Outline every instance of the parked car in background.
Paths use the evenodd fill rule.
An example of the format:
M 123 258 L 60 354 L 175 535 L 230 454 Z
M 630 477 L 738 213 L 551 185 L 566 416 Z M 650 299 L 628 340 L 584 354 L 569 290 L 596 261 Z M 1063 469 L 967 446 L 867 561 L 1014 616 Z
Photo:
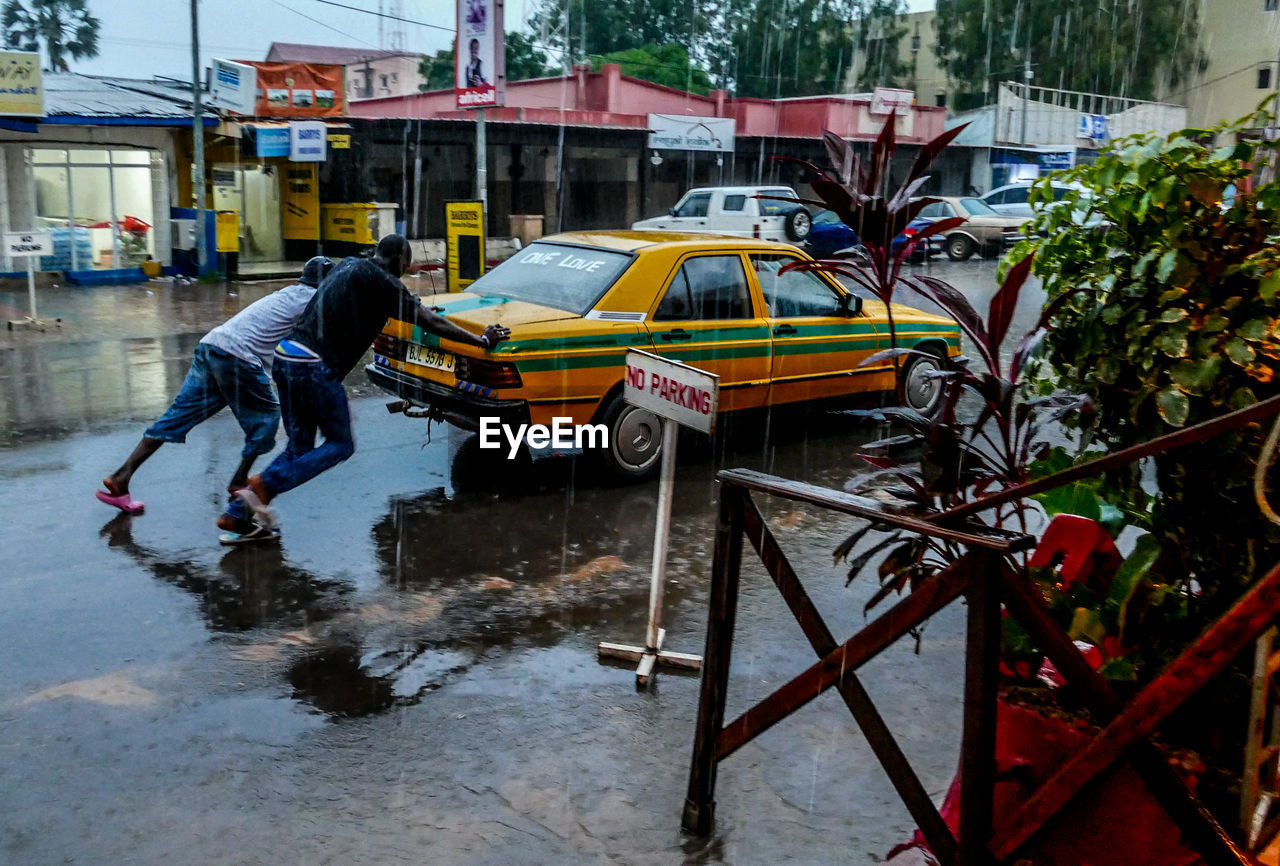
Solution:
M 847 251 L 855 259 L 862 242 L 856 232 L 841 221 L 833 211 L 823 209 L 814 213 L 812 218 L 813 228 L 803 248 L 816 259 L 838 257 Z M 909 223 L 902 233 L 895 237 L 892 246 L 894 253 L 904 243 L 908 241 L 924 227 L 932 223 L 931 219 L 918 218 Z M 930 239 L 924 247 L 919 248 L 913 253 L 913 257 L 922 257 L 929 253 L 940 251 L 942 242 L 938 239 Z
M 1034 215 L 1028 198 L 1033 183 L 1029 181 L 1001 186 L 980 197 L 982 201 L 995 211 L 1004 215 L 1030 217 Z M 1053 202 L 1061 201 L 1068 191 L 1081 187 L 1051 181 L 1050 186 L 1053 192 Z
M 666 215 L 636 222 L 631 226 L 635 230 L 657 230 L 713 233 L 780 242 L 800 243 L 808 239 L 812 226 L 812 219 L 808 210 L 802 205 L 782 200 L 797 198 L 796 192 L 788 186 L 739 186 L 690 189 Z
M 721 413 L 835 400 L 895 389 L 891 361 L 861 366 L 873 353 L 891 347 L 885 304 L 859 297 L 828 275 L 783 267 L 809 257 L 793 246 L 763 241 L 673 232 L 601 231 L 558 234 L 531 244 L 472 283 L 465 292 L 424 297 L 422 302 L 473 333 L 496 321 L 510 327 L 512 336 L 490 352 L 437 337 L 408 322 L 390 320 L 374 343 L 374 362 L 365 368 L 371 381 L 431 416 L 473 430 L 488 416 L 510 424 L 551 424 L 555 418 L 606 426 L 609 445 L 586 453 L 615 478 L 636 480 L 655 473 L 662 444 L 660 419 L 622 399 L 626 352 L 631 346 L 692 364 L 719 376 Z M 924 415 L 933 415 L 942 403 L 941 358 L 959 354 L 959 326 L 951 319 L 894 304 L 898 345 L 921 350 L 905 361 L 906 403 Z
M 955 217 L 965 218 L 966 222 L 950 230 L 942 240 L 943 249 L 952 261 L 965 261 L 975 253 L 984 255 L 1000 253 L 1020 238 L 1022 226 L 1031 221 L 1029 216 L 1011 216 L 998 213 L 977 197 L 939 197 L 939 200 L 929 205 L 918 215 L 931 221 Z

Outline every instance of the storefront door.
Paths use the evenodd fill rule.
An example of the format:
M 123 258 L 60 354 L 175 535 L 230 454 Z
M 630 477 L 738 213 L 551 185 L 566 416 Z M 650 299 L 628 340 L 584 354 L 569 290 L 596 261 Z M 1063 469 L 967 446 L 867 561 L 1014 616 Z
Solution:
M 280 166 L 271 164 L 261 165 L 248 165 L 218 164 L 214 172 L 214 207 L 218 210 L 234 210 L 240 214 L 240 262 L 280 261 L 284 259 L 281 219 Z

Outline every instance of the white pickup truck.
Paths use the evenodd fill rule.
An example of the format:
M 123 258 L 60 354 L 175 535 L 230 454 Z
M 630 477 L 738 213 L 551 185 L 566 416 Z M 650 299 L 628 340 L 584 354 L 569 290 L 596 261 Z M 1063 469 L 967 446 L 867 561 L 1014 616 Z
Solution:
M 767 197 L 796 198 L 796 192 L 789 187 L 771 186 L 739 186 L 690 189 L 666 215 L 633 223 L 632 229 L 701 232 L 758 238 L 773 241 L 798 243 L 808 238 L 812 225 L 811 215 L 803 206 Z

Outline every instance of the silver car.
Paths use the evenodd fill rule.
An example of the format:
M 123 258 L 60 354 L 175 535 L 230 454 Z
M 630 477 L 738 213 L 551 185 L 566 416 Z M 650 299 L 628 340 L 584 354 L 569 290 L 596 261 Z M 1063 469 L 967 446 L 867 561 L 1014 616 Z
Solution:
M 976 252 L 983 254 L 998 254 L 1022 237 L 1021 227 L 1030 221 L 1030 216 L 1010 216 L 996 212 L 979 198 L 969 197 L 938 197 L 938 201 L 931 203 L 920 212 L 919 217 L 938 220 L 956 217 L 964 218 L 965 222 L 945 233 L 943 247 L 948 257 L 953 261 L 965 261 Z

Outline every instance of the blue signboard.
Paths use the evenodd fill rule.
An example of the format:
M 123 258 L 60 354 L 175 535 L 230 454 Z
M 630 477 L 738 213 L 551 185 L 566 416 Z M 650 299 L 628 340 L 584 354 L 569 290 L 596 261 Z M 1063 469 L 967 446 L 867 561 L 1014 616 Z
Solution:
M 255 132 L 256 138 L 255 155 L 259 157 L 288 157 L 290 153 L 290 135 L 288 127 L 256 127 Z
M 1069 152 L 1047 152 L 1039 154 L 1039 162 L 1043 169 L 1050 170 L 1058 170 L 1071 168 L 1073 164 L 1073 154 Z
M 1078 137 L 1093 140 L 1102 140 L 1108 138 L 1107 119 L 1104 115 L 1085 114 L 1080 116 Z

